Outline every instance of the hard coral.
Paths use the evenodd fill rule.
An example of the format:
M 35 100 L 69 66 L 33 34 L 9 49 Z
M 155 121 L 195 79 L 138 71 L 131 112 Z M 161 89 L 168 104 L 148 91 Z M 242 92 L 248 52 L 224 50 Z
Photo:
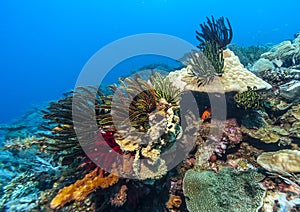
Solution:
M 99 188 L 107 188 L 115 184 L 118 180 L 118 176 L 116 172 L 110 173 L 109 175 L 105 176 L 103 170 L 97 167 L 93 171 L 86 175 L 83 179 L 79 180 L 78 179 L 75 183 L 61 189 L 56 196 L 51 202 L 50 205 L 52 209 L 60 208 L 70 201 L 75 200 L 80 201 L 85 199 L 88 195 L 94 191 Z
M 283 175 L 289 175 L 289 173 L 298 172 L 300 172 L 300 165 L 299 167 L 300 161 L 300 151 L 296 150 L 292 150 L 287 149 L 274 152 L 265 152 L 260 155 L 257 159 L 257 161 L 262 167 L 271 172 L 275 172 L 279 173 Z
M 262 199 L 265 195 L 265 191 L 259 186 L 258 182 L 264 178 L 264 175 L 263 175 L 251 170 L 241 173 L 227 168 L 216 174 L 210 171 L 195 172 L 193 169 L 186 172 L 183 182 L 183 189 L 186 200 L 187 207 L 189 211 L 218 211 L 222 212 L 233 211 L 257 211 L 262 203 Z

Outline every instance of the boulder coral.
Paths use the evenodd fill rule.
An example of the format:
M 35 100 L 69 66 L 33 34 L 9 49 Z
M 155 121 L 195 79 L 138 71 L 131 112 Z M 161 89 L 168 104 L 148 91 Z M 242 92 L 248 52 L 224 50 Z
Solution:
M 198 78 L 192 79 L 189 77 L 190 69 L 192 69 L 192 65 L 188 65 L 187 67 L 177 71 L 171 72 L 168 76 L 172 81 L 174 86 L 182 90 L 187 90 L 200 92 L 213 93 L 215 92 L 220 93 L 235 91 L 236 92 L 242 92 L 248 90 L 248 86 L 252 87 L 256 87 L 258 90 L 269 89 L 272 87 L 271 85 L 255 75 L 255 74 L 246 69 L 240 62 L 238 57 L 234 53 L 228 49 L 223 51 L 224 63 L 224 73 L 220 76 L 215 76 L 212 82 L 203 86 L 198 86 L 197 79 Z

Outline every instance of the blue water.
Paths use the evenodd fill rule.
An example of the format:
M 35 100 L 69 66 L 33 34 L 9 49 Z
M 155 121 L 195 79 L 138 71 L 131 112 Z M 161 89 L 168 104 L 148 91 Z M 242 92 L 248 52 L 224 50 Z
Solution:
M 299 1 L 293 0 L 279 1 L 263 0 L 241 1 L 210 1 L 188 0 L 184 1 L 168 0 L 112 0 L 108 1 L 94 0 L 85 1 L 73 0 L 0 0 L 0 87 L 1 91 L 0 118 L 0 123 L 5 123 L 19 116 L 33 105 L 61 97 L 61 93 L 70 90 L 74 87 L 78 75 L 88 59 L 103 46 L 115 40 L 129 35 L 152 32 L 168 34 L 179 37 L 195 45 L 199 44 L 195 38 L 195 30 L 199 29 L 199 24 L 204 22 L 206 16 L 214 15 L 216 17 L 225 16 L 229 18 L 234 32 L 234 38 L 232 42 L 241 45 L 252 45 L 270 43 L 275 44 L 287 39 L 292 39 L 294 34 L 300 30 Z M 127 67 L 131 69 L 135 65 Z

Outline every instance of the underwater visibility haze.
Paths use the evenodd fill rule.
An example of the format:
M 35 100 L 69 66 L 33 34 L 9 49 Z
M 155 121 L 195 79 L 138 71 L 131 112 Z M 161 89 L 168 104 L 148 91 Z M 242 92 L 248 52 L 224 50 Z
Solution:
M 172 0 L 76 1 L 40 1 L 2 0 L 0 4 L 0 87 L 1 91 L 0 118 L 0 211 L 161 211 L 178 212 L 241 211 L 280 212 L 300 211 L 300 34 L 299 1 L 220 1 Z

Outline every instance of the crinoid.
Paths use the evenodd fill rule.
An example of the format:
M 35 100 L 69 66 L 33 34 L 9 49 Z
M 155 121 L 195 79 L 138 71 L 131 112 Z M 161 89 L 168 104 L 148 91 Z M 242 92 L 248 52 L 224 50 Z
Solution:
M 176 106 L 179 104 L 181 92 L 180 89 L 176 88 L 170 80 L 169 78 L 165 77 L 163 77 L 160 73 L 156 73 L 152 75 L 150 79 L 154 89 L 155 89 L 155 91 L 156 99 L 159 100 L 163 99 L 174 106 Z
M 220 50 L 218 44 L 213 42 L 209 42 L 205 43 L 205 48 L 203 49 L 203 53 L 206 57 L 211 63 L 211 64 L 214 68 L 215 72 L 219 75 L 222 75 L 224 72 L 223 68 L 224 66 L 224 60 L 222 50 Z
M 201 50 L 205 47 L 207 42 L 214 43 L 216 43 L 220 49 L 224 49 L 231 41 L 233 36 L 233 33 L 231 25 L 227 17 L 226 19 L 228 27 L 225 23 L 224 17 L 221 17 L 215 21 L 214 17 L 212 15 L 211 20 L 207 17 L 207 23 L 200 24 L 201 32 L 196 31 L 196 37 L 199 42 L 200 40 L 200 44 L 198 46 Z
M 201 51 L 200 52 L 192 53 L 190 55 L 190 59 L 188 62 L 188 63 L 191 67 L 188 72 L 188 78 L 191 78 L 191 80 L 196 80 L 196 83 L 198 87 L 207 85 L 208 84 L 214 80 L 214 77 L 218 75 L 211 63 Z
M 207 23 L 200 24 L 201 32 L 196 31 L 196 39 L 201 42 L 197 47 L 202 50 L 204 54 L 211 63 L 217 73 L 220 75 L 224 74 L 223 66 L 224 68 L 223 50 L 231 41 L 233 36 L 232 27 L 227 17 L 226 19 L 228 27 L 225 23 L 224 17 L 219 18 L 215 21 L 214 17 L 212 15 L 211 20 L 207 16 Z
M 98 115 L 97 118 L 101 126 L 106 127 L 115 127 L 117 124 L 119 128 L 120 127 L 128 125 L 137 129 L 146 130 L 149 128 L 149 114 L 156 109 L 156 98 L 155 91 L 151 85 L 137 76 L 136 78 L 128 78 L 120 80 L 120 84 L 118 87 L 116 84 L 108 87 L 112 90 L 113 94 L 108 96 L 104 97 L 104 103 L 99 106 L 99 109 L 103 109 L 107 111 L 107 113 Z
M 96 133 L 89 133 L 95 129 L 91 129 L 90 123 L 91 117 L 86 114 L 95 114 L 95 107 L 103 101 L 99 97 L 103 95 L 94 87 L 79 87 L 73 92 L 69 92 L 64 94 L 65 97 L 61 99 L 56 102 L 51 102 L 47 109 L 43 111 L 43 118 L 47 120 L 45 124 L 40 127 L 50 133 L 41 133 L 40 135 L 47 138 L 43 144 L 46 150 L 46 151 L 58 153 L 61 155 L 64 161 L 74 160 L 78 156 L 83 156 L 84 154 L 79 142 L 78 133 L 75 132 L 74 123 L 78 129 L 79 128 L 84 129 L 85 135 L 93 135 Z M 91 141 L 93 140 L 93 137 L 89 136 Z M 87 113 L 86 111 L 92 111 L 91 113 Z

